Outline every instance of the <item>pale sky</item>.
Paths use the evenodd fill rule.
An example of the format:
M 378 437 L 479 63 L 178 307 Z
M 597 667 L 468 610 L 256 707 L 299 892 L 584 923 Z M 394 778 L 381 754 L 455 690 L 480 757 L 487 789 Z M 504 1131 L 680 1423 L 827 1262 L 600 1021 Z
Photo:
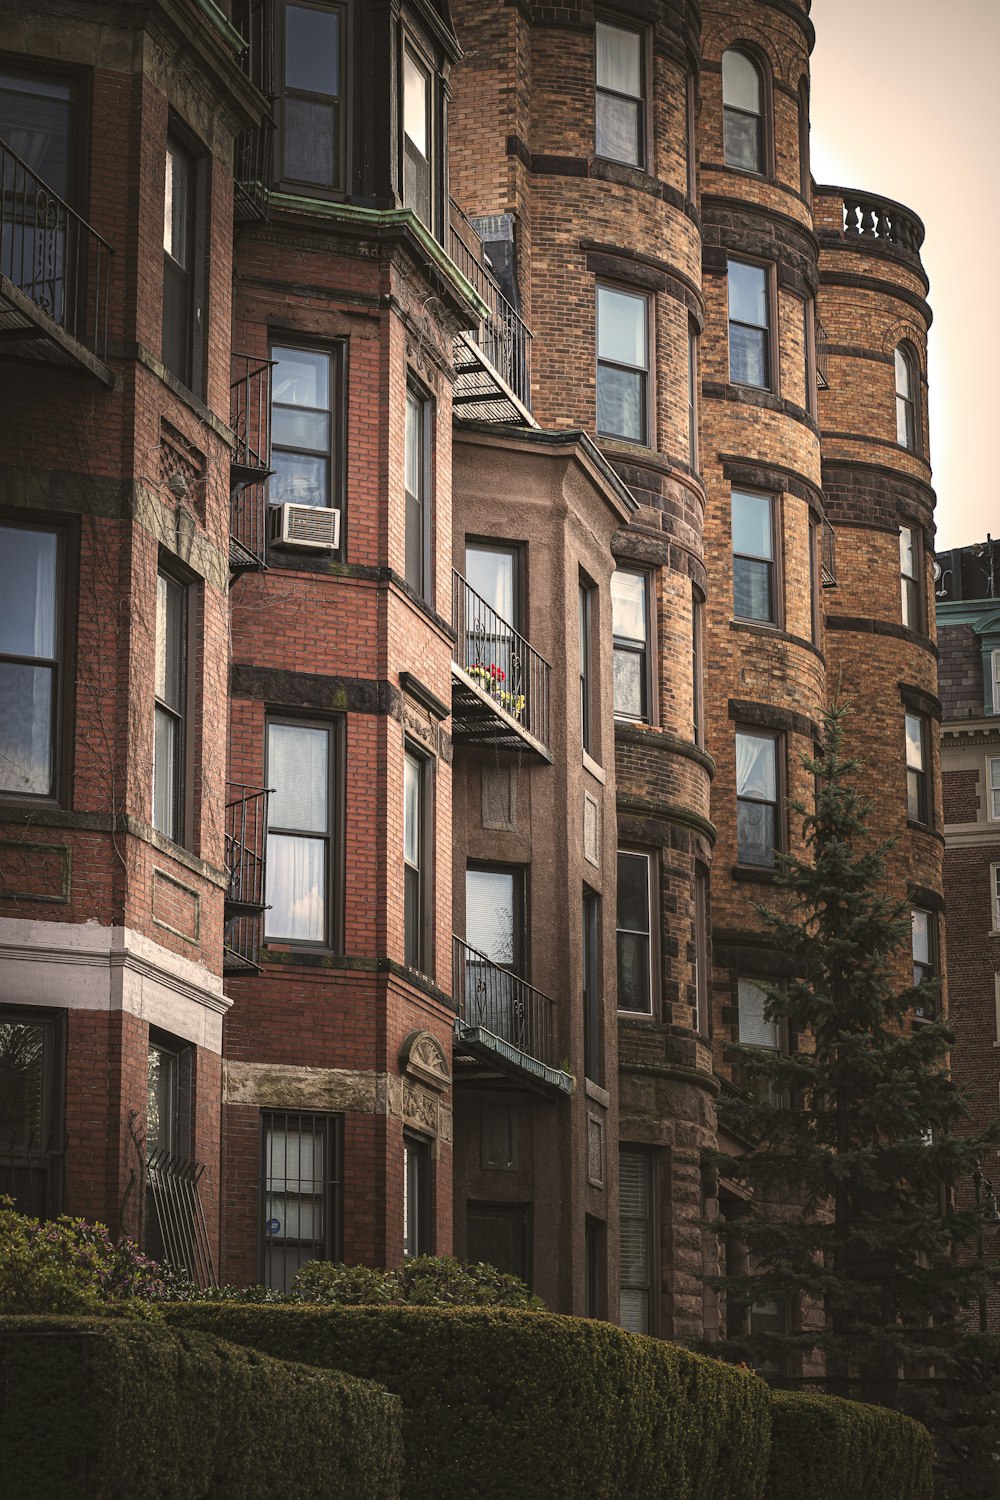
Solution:
M 934 312 L 928 356 L 931 454 L 937 498 L 938 549 L 970 544 L 1000 534 L 996 440 L 1000 430 L 1000 404 L 995 390 L 1000 311 L 996 272 L 1000 253 L 1000 202 L 996 113 L 1000 92 L 1000 0 L 813 0 L 812 17 L 818 37 L 812 57 L 812 171 L 817 182 L 868 190 L 902 201 L 919 215 L 928 231 L 921 254 L 931 283 L 929 299 Z

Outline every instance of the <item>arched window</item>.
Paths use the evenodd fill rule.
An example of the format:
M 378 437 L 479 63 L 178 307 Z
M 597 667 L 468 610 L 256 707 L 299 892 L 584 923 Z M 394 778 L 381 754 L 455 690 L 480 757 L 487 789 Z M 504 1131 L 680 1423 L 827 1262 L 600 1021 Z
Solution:
M 897 443 L 911 451 L 917 451 L 916 404 L 917 378 L 917 361 L 909 344 L 903 343 L 896 347 L 894 356 L 895 374 Z
M 748 55 L 735 49 L 729 49 L 722 56 L 722 72 L 724 119 L 724 157 L 726 165 L 759 173 L 764 173 L 765 151 L 763 108 L 764 90 L 760 69 Z

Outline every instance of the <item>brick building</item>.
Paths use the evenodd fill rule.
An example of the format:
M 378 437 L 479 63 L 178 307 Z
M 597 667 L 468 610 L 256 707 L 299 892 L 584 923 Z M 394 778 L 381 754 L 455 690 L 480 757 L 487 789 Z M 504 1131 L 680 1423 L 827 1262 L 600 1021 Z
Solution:
M 763 1018 L 759 982 L 783 973 L 754 913 L 798 832 L 789 811 L 832 692 L 856 702 L 855 739 L 881 832 L 899 839 L 891 882 L 913 908 L 913 963 L 943 965 L 941 801 L 926 400 L 927 287 L 916 216 L 891 200 L 812 183 L 808 157 L 808 61 L 814 40 L 806 0 L 624 0 L 615 10 L 438 0 L 281 0 L 161 0 L 142 8 L 46 0 L 31 25 L 0 0 L 0 386 L 10 418 L 0 500 L 0 1175 L 26 1206 L 96 1215 L 206 1276 L 283 1285 L 313 1255 L 390 1265 L 428 1248 L 494 1261 L 525 1276 L 552 1306 L 683 1339 L 717 1331 L 726 1314 L 699 1278 L 719 1264 L 705 1214 L 741 1212 L 739 1191 L 706 1168 L 720 1090 L 738 1088 L 726 1044 L 789 1045 Z

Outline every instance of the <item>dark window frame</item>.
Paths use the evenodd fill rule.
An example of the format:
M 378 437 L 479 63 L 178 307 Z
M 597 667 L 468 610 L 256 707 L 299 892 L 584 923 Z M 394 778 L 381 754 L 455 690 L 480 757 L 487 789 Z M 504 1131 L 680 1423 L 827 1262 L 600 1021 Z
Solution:
M 325 891 L 324 932 L 322 939 L 289 938 L 267 932 L 267 911 L 264 922 L 264 946 L 279 945 L 297 951 L 328 953 L 343 952 L 344 934 L 346 754 L 346 725 L 344 715 L 326 716 L 275 709 L 267 712 L 264 729 L 265 786 L 274 786 L 269 749 L 269 731 L 272 725 L 328 731 L 327 799 L 328 820 L 326 834 L 272 827 L 269 820 L 267 832 L 293 838 L 323 839 L 325 845 L 324 872 Z
M 911 956 L 913 968 L 913 981 L 916 986 L 922 979 L 931 980 L 938 978 L 940 971 L 939 938 L 937 914 L 925 907 L 914 904 L 911 908 Z M 913 918 L 918 915 L 927 918 L 928 959 L 918 960 L 915 950 L 916 945 Z M 928 1021 L 937 1019 L 940 1012 L 940 996 L 938 995 L 929 1010 L 917 1004 L 914 1009 L 914 1019 L 920 1021 Z
M 402 206 L 411 209 L 427 230 L 436 238 L 440 238 L 440 184 L 447 165 L 441 160 L 440 142 L 442 133 L 441 114 L 438 98 L 438 69 L 428 48 L 412 28 L 405 28 L 402 34 L 399 73 L 399 178 Z M 405 130 L 405 65 L 407 52 L 421 72 L 426 76 L 426 122 L 428 153 L 426 160 L 428 173 L 427 202 L 428 217 L 424 219 L 416 205 L 407 201 L 406 188 L 406 143 L 408 139 Z
M 93 82 L 93 70 L 47 58 L 26 58 L 24 53 L 0 52 L 0 72 L 28 81 L 60 83 L 69 86 L 69 131 L 67 143 L 67 191 L 60 195 L 84 220 L 89 220 L 89 202 L 91 155 L 90 128 Z
M 526 550 L 525 543 L 502 537 L 494 537 L 477 534 L 466 534 L 464 541 L 465 576 L 469 583 L 468 554 L 470 549 L 511 555 L 512 561 L 513 618 L 507 619 L 507 623 L 520 635 L 527 637 L 527 606 L 528 600 Z
M 433 1144 L 431 1138 L 417 1132 L 403 1129 L 403 1193 L 404 1199 L 403 1254 L 405 1259 L 433 1253 L 435 1241 L 435 1224 L 432 1153 Z
M 279 189 L 327 201 L 341 201 L 350 193 L 353 140 L 353 105 L 352 74 L 354 16 L 352 0 L 276 0 L 276 18 L 274 32 L 276 99 L 275 106 L 276 128 L 274 178 Z M 285 84 L 285 13 L 289 5 L 309 10 L 340 13 L 340 96 L 291 89 L 292 96 L 325 101 L 337 98 L 336 112 L 340 149 L 335 166 L 335 183 L 330 186 L 284 175 L 285 96 L 287 92 Z
M 77 522 L 51 518 L 42 513 L 0 510 L 0 528 L 52 534 L 56 542 L 54 646 L 57 654 L 54 658 L 26 657 L 13 653 L 0 653 L 0 661 L 16 663 L 42 663 L 53 672 L 50 717 L 50 788 L 44 793 L 0 789 L 0 806 L 15 803 L 26 803 L 32 807 L 69 807 L 72 801 L 72 771 L 74 759 L 74 695 L 76 656 L 75 624 L 77 615 L 79 579 L 79 528 Z
M 404 579 L 408 587 L 425 603 L 433 605 L 435 594 L 434 539 L 434 522 L 435 500 L 434 485 L 436 402 L 432 394 L 411 375 L 406 379 L 405 426 L 409 426 L 409 409 L 411 400 L 418 404 L 420 440 L 419 469 L 420 495 L 413 495 L 407 485 L 405 446 L 404 438 Z M 416 518 L 419 559 L 416 579 L 412 577 L 410 564 L 411 530 L 414 524 L 414 514 Z
M 152 806 L 150 822 L 157 832 L 179 846 L 193 850 L 195 843 L 195 801 L 200 786 L 195 754 L 199 714 L 198 683 L 199 638 L 202 626 L 202 580 L 188 572 L 174 555 L 161 550 L 157 572 L 157 601 L 155 618 L 158 619 L 159 579 L 164 578 L 169 588 L 179 591 L 183 600 L 182 638 L 184 657 L 181 673 L 183 705 L 179 711 L 156 696 L 154 671 L 154 752 L 152 760 Z M 167 713 L 181 726 L 177 744 L 177 762 L 173 792 L 174 833 L 159 827 L 156 821 L 156 787 L 155 725 L 157 712 Z
M 694 901 L 693 942 L 695 951 L 694 966 L 694 1002 L 693 1013 L 694 1029 L 698 1035 L 709 1036 L 711 1028 L 710 990 L 711 986 L 711 947 L 709 941 L 708 911 L 709 879 L 707 871 L 702 868 L 696 868 L 694 883 Z
M 269 332 L 268 345 L 269 357 L 273 360 L 277 349 L 328 356 L 329 362 L 329 401 L 330 437 L 327 508 L 340 509 L 341 515 L 339 546 L 334 556 L 344 556 L 347 516 L 346 511 L 347 473 L 346 458 L 347 436 L 347 368 L 348 340 L 344 338 L 324 341 L 311 339 L 296 331 L 271 328 Z M 282 406 L 289 403 L 275 402 L 272 395 L 271 416 L 272 451 L 295 453 L 312 451 L 278 443 L 273 436 L 273 414 L 275 405 Z M 273 499 L 268 485 L 268 504 L 282 503 Z
M 919 457 L 922 453 L 920 390 L 921 368 L 917 351 L 909 340 L 903 338 L 895 348 L 893 361 L 896 421 L 896 445 Z M 906 368 L 909 393 L 901 393 L 899 385 L 899 374 L 896 364 L 897 357 L 901 358 Z M 901 402 L 903 410 L 903 423 L 907 441 L 901 442 L 899 436 Z
M 620 927 L 618 905 L 616 900 L 616 1003 L 618 1014 L 632 1018 L 658 1019 L 661 1012 L 660 970 L 657 915 L 659 910 L 659 853 L 654 849 L 621 843 L 616 850 L 616 890 L 619 883 L 617 879 L 617 861 L 624 857 L 645 859 L 646 865 L 647 914 L 648 930 L 644 935 L 642 929 Z M 648 1008 L 639 1010 L 621 1005 L 619 936 L 623 933 L 647 938 L 648 992 Z
M 654 575 L 647 569 L 623 566 L 617 568 L 612 576 L 611 591 L 612 609 L 613 661 L 621 653 L 638 657 L 640 664 L 640 693 L 642 709 L 639 715 L 627 713 L 614 704 L 614 718 L 623 722 L 651 724 L 655 722 L 655 688 L 652 666 L 653 652 L 650 645 L 655 641 L 655 600 Z M 641 640 L 614 632 L 614 577 L 626 575 L 643 580 L 643 616 L 644 636 Z
M 697 200 L 698 156 L 697 151 L 697 86 L 696 82 L 697 66 L 689 54 L 687 61 L 685 84 L 685 149 L 686 189 L 688 201 L 694 204 Z
M 773 394 L 780 394 L 780 352 L 778 335 L 776 267 L 774 263 L 750 256 L 728 255 L 727 260 L 727 351 L 729 382 L 747 389 L 767 391 Z M 734 264 L 755 268 L 765 271 L 765 314 L 768 321 L 764 324 L 746 323 L 729 315 L 730 298 L 729 294 L 730 268 Z M 733 327 L 750 329 L 764 333 L 763 345 L 765 364 L 765 381 L 761 385 L 736 380 L 733 374 L 732 331 Z
M 434 862 L 435 847 L 434 836 L 438 814 L 435 800 L 437 765 L 435 758 L 413 740 L 405 738 L 403 744 L 403 963 L 432 980 L 436 971 L 437 953 L 434 939 L 436 874 Z M 418 805 L 417 849 L 420 865 L 411 864 L 406 855 L 406 766 L 408 761 L 416 768 Z
M 803 311 L 804 366 L 805 380 L 805 409 L 814 420 L 818 420 L 818 384 L 816 338 L 815 297 L 807 296 L 802 299 Z
M 691 318 L 688 327 L 688 460 L 691 470 L 697 474 L 699 467 L 699 385 L 699 371 L 700 339 L 697 326 Z
M 584 1229 L 584 1316 L 593 1319 L 600 1319 L 606 1316 L 606 1247 L 607 1222 L 586 1214 Z
M 810 121 L 810 87 L 808 77 L 804 75 L 800 80 L 797 91 L 799 169 L 800 185 L 800 195 L 807 204 L 811 204 L 812 198 Z
M 787 753 L 786 738 L 784 732 L 747 724 L 737 724 L 735 728 L 736 744 L 741 734 L 772 741 L 774 745 L 775 781 L 775 800 L 752 796 L 740 795 L 738 789 L 738 775 L 736 800 L 737 814 L 737 863 L 741 868 L 757 870 L 774 870 L 778 865 L 775 857 L 765 863 L 760 863 L 743 857 L 744 847 L 739 841 L 739 812 L 741 803 L 772 808 L 775 840 L 772 846 L 772 855 L 783 852 L 787 847 L 787 832 L 785 826 L 787 802 L 785 780 L 786 774 L 785 765 Z
M 730 494 L 730 506 L 731 528 L 733 503 L 737 496 L 768 501 L 770 513 L 771 558 L 767 559 L 737 552 L 735 548 L 735 528 L 732 528 L 733 600 L 733 617 L 736 621 L 781 629 L 784 622 L 784 599 L 782 559 L 783 511 L 780 494 L 733 487 Z M 741 615 L 736 610 L 736 582 L 737 564 L 742 561 L 758 564 L 763 563 L 769 568 L 770 613 L 765 616 Z
M 597 158 L 633 167 L 638 170 L 646 170 L 649 162 L 649 100 L 650 96 L 649 57 L 650 52 L 648 30 L 640 25 L 625 23 L 619 16 L 600 11 L 595 17 L 594 57 L 595 61 L 594 151 Z M 601 85 L 597 82 L 597 25 L 638 36 L 639 42 L 639 80 L 641 92 L 637 95 L 625 94 Z M 637 132 L 636 160 L 609 155 L 598 148 L 598 99 L 602 95 L 636 104 Z
M 596 584 L 581 572 L 579 576 L 578 609 L 578 641 L 580 690 L 579 697 L 581 721 L 581 746 L 584 753 L 596 761 L 599 756 L 600 747 L 598 743 L 594 688 L 594 605 L 597 594 Z
M 174 1083 L 176 1092 L 174 1103 L 174 1117 L 171 1123 L 170 1139 L 161 1147 L 172 1155 L 186 1159 L 192 1156 L 195 1047 L 192 1043 L 154 1027 L 150 1027 L 147 1045 L 147 1081 L 149 1053 L 156 1050 L 172 1058 L 176 1068 Z M 148 1096 L 147 1089 L 147 1124 L 146 1131 L 147 1151 L 149 1147 Z
M 808 522 L 811 639 L 813 644 L 818 646 L 821 644 L 823 616 L 821 561 L 821 528 L 820 519 L 810 511 Z
M 722 97 L 722 158 L 726 170 L 770 180 L 774 175 L 773 114 L 771 68 L 757 48 L 737 38 L 725 48 L 720 59 L 720 93 Z M 723 59 L 727 53 L 734 53 L 746 59 L 754 69 L 758 80 L 760 109 L 757 115 L 742 108 L 725 102 Z M 727 118 L 730 114 L 759 121 L 758 147 L 759 163 L 755 168 L 730 161 L 726 148 Z
M 914 825 L 928 828 L 933 826 L 934 813 L 931 776 L 929 719 L 928 715 L 904 709 L 904 758 L 907 776 L 907 820 Z M 920 745 L 921 763 L 920 767 L 911 765 L 909 757 L 909 736 L 907 732 L 907 719 L 920 725 Z
M 324 1144 L 324 1164 L 322 1202 L 325 1229 L 319 1254 L 305 1259 L 327 1259 L 339 1261 L 343 1254 L 344 1196 L 344 1145 L 345 1123 L 344 1115 L 336 1112 L 261 1109 L 259 1122 L 258 1225 L 258 1250 L 261 1284 L 272 1285 L 269 1276 L 267 1220 L 265 1216 L 269 1176 L 267 1154 L 268 1124 L 276 1126 L 287 1133 L 291 1122 L 299 1122 L 298 1135 L 303 1135 L 303 1124 L 309 1133 L 322 1129 Z M 317 1243 L 321 1237 L 315 1236 L 312 1243 Z
M 207 262 L 209 251 L 208 219 L 210 208 L 210 181 L 211 159 L 203 142 L 198 139 L 179 117 L 170 114 L 164 149 L 164 161 L 172 147 L 185 160 L 189 175 L 190 209 L 187 250 L 191 262 L 184 308 L 184 346 L 179 369 L 168 359 L 167 336 L 168 311 L 166 290 L 168 279 L 178 280 L 174 268 L 180 265 L 164 246 L 163 252 L 163 300 L 161 326 L 161 360 L 165 370 L 185 388 L 201 399 L 205 393 L 206 365 L 206 345 L 209 321 L 207 304 L 209 281 Z
M 692 584 L 691 596 L 692 604 L 692 720 L 693 742 L 698 748 L 704 748 L 705 740 L 704 693 L 704 625 L 705 597 L 697 585 Z
M 923 578 L 923 542 L 922 529 L 914 524 L 899 524 L 901 608 L 901 620 L 905 627 L 925 634 L 925 612 Z M 903 544 L 903 533 L 909 534 L 913 573 L 907 574 L 904 569 Z
M 651 446 L 655 413 L 654 390 L 655 361 L 652 356 L 655 330 L 655 294 L 629 285 L 600 280 L 595 282 L 595 361 L 596 365 L 595 404 L 595 429 L 599 436 L 641 447 Z M 644 303 L 644 365 L 633 365 L 600 357 L 600 294 L 602 290 L 627 296 Z M 602 368 L 640 374 L 640 389 L 641 435 L 637 437 L 606 430 L 600 427 L 597 415 Z
M 38 1151 L 32 1150 L 31 1141 L 19 1143 L 5 1131 L 0 1139 L 0 1192 L 13 1197 L 18 1211 L 42 1218 L 53 1218 L 64 1210 L 65 1186 L 65 1154 L 67 1015 L 65 1011 L 46 1007 L 24 1007 L 0 1005 L 0 1024 L 42 1028 L 40 1127 L 43 1138 Z M 43 1169 L 45 1174 L 40 1197 L 35 1197 Z M 18 1192 L 18 1181 L 27 1183 L 27 1192 Z M 38 1166 L 38 1157 L 44 1158 L 44 1169 Z
M 585 1077 L 599 1086 L 604 1085 L 603 1010 L 603 971 L 601 947 L 602 926 L 601 921 L 601 894 L 585 884 L 583 888 L 581 912 L 582 930 L 582 951 L 581 984 L 583 1004 L 584 1068 Z
M 655 1337 L 660 1331 L 660 1311 L 658 1289 L 661 1285 L 658 1226 L 660 1221 L 659 1187 L 659 1152 L 654 1148 L 622 1141 L 619 1146 L 619 1184 L 621 1180 L 621 1157 L 627 1153 L 643 1160 L 649 1211 L 645 1221 L 648 1225 L 648 1275 L 645 1283 L 626 1282 L 624 1278 L 624 1256 L 619 1256 L 619 1292 L 638 1291 L 647 1295 L 648 1321 L 647 1333 Z M 619 1223 L 625 1218 L 633 1219 L 638 1216 L 622 1214 L 619 1190 Z

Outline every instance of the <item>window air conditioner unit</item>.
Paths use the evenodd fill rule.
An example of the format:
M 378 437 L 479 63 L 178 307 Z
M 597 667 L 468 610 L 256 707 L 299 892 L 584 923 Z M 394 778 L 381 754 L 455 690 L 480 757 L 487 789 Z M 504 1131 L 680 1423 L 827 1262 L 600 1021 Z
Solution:
M 341 513 L 338 509 L 291 503 L 284 503 L 271 508 L 270 542 L 273 547 L 302 548 L 333 550 L 338 549 Z

